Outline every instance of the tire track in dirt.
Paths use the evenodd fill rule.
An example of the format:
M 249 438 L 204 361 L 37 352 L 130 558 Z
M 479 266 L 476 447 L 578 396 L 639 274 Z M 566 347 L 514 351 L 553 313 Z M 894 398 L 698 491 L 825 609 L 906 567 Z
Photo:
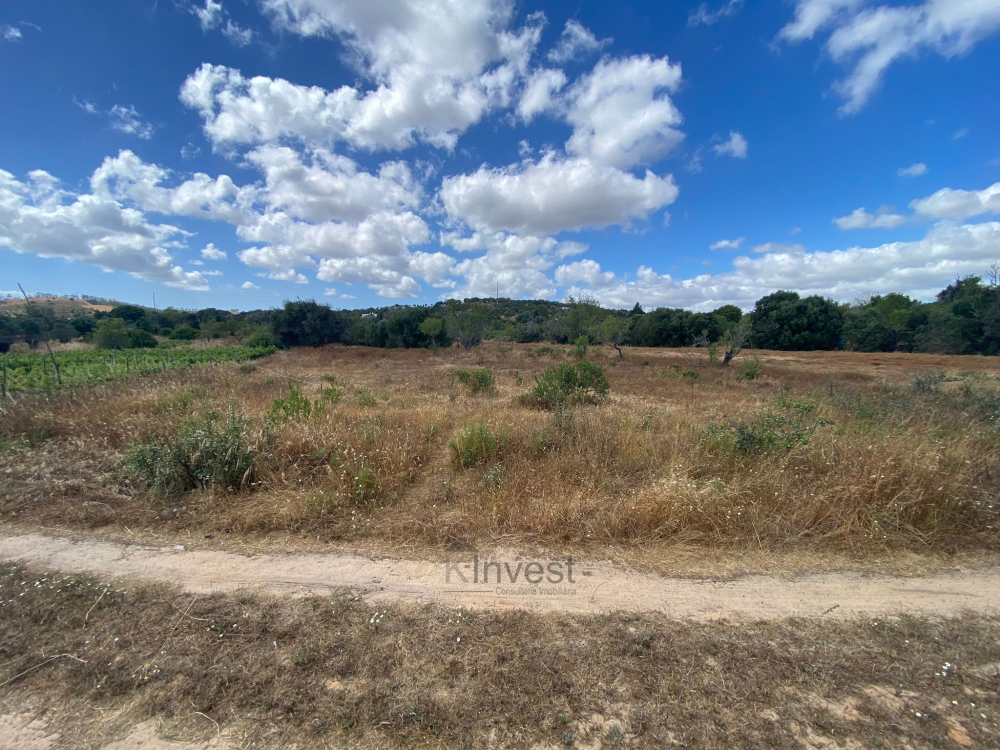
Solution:
M 345 554 L 277 553 L 249 556 L 221 551 L 131 545 L 94 539 L 80 540 L 28 533 L 0 536 L 0 559 L 25 561 L 69 572 L 88 572 L 102 577 L 137 578 L 167 582 L 198 593 L 225 592 L 247 588 L 292 595 L 324 594 L 343 587 L 362 591 L 370 602 L 407 601 L 465 608 L 594 614 L 612 611 L 657 612 L 675 619 L 702 621 L 721 619 L 775 619 L 789 617 L 849 618 L 859 615 L 954 615 L 966 610 L 987 615 L 1000 614 L 1000 568 L 994 567 L 908 578 L 844 572 L 785 578 L 757 575 L 728 580 L 674 578 L 634 571 L 604 562 L 574 562 L 569 570 L 565 560 L 526 558 L 510 550 L 472 558 L 473 552 L 451 553 L 447 562 L 377 559 Z M 542 575 L 541 584 L 525 584 L 528 572 L 533 580 Z M 483 585 L 483 566 L 488 563 L 489 584 Z M 550 583 L 555 577 L 554 570 L 562 571 L 562 583 Z M 501 586 L 494 581 L 497 571 L 503 576 Z M 516 593 L 516 589 L 533 589 L 535 593 Z M 471 568 L 478 558 L 477 575 Z

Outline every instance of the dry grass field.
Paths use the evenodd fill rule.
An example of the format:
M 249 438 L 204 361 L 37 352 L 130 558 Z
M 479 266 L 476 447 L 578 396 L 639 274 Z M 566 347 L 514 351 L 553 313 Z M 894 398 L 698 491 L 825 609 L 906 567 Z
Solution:
M 698 350 L 591 350 L 586 357 L 605 371 L 609 392 L 575 403 L 525 397 L 550 367 L 578 364 L 568 348 L 488 345 L 471 352 L 330 347 L 285 351 L 251 363 L 172 371 L 58 392 L 19 395 L 0 416 L 0 519 L 5 529 L 155 543 L 165 550 L 352 551 L 381 557 L 435 560 L 454 549 L 536 550 L 696 576 L 854 568 L 912 574 L 931 568 L 995 563 L 1000 530 L 1000 380 L 995 359 L 964 357 L 761 352 L 723 369 Z M 419 603 L 421 595 L 381 602 L 331 576 L 327 592 L 293 596 L 251 588 L 208 594 L 145 580 L 100 580 L 68 570 L 5 562 L 0 568 L 0 750 L 70 748 L 485 748 L 952 748 L 996 747 L 1000 739 L 1000 631 L 989 602 L 973 597 L 977 611 L 958 615 L 830 616 L 838 602 L 804 617 L 679 622 L 664 611 L 585 613 Z M 86 560 L 89 546 L 79 544 L 73 559 Z
M 592 349 L 587 356 L 608 374 L 610 394 L 594 403 L 548 410 L 519 401 L 546 368 L 573 360 L 568 349 L 540 346 L 489 346 L 468 352 L 330 347 L 285 351 L 251 365 L 174 372 L 58 393 L 21 397 L 0 419 L 0 520 L 49 529 L 94 529 L 146 538 L 213 539 L 270 549 L 332 546 L 408 556 L 459 542 L 496 547 L 540 546 L 633 561 L 655 558 L 666 549 L 703 559 L 743 556 L 760 560 L 791 556 L 797 567 L 830 554 L 861 560 L 888 555 L 950 555 L 994 551 L 1000 538 L 1000 431 L 1000 382 L 995 359 L 936 355 L 760 352 L 761 375 L 741 381 L 737 368 L 712 366 L 702 350 L 628 349 L 623 360 L 612 350 Z M 247 452 L 235 478 L 186 491 L 140 480 L 155 473 L 145 455 L 145 474 L 136 471 L 136 444 L 173 445 L 186 430 L 203 436 L 208 413 L 218 414 L 207 440 L 231 441 L 217 450 Z M 458 381 L 457 370 L 491 369 L 496 385 L 479 393 Z M 275 409 L 275 399 L 288 401 L 290 384 L 300 390 L 300 401 Z M 461 458 L 454 445 L 472 445 Z

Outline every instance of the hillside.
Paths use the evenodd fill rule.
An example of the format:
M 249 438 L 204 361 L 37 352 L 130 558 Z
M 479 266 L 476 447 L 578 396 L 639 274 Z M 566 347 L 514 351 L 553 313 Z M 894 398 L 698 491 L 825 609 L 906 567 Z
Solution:
M 30 299 L 30 305 L 49 310 L 56 318 L 71 318 L 83 314 L 92 314 L 96 312 L 110 312 L 118 303 L 112 300 L 103 300 L 97 301 L 95 297 L 87 299 L 66 297 L 34 297 Z M 29 303 L 23 298 L 0 299 L 0 312 L 14 316 L 25 314 Z

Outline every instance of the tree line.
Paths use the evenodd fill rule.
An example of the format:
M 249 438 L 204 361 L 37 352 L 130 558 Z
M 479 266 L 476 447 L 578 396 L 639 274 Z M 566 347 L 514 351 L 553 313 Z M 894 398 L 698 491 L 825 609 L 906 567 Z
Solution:
M 1000 285 L 996 265 L 986 277 L 971 276 L 955 280 L 927 303 L 899 294 L 875 295 L 844 304 L 816 295 L 802 297 L 794 291 L 778 291 L 760 298 L 748 314 L 735 305 L 724 305 L 708 313 L 665 307 L 645 311 L 638 303 L 630 310 L 608 310 L 589 298 L 554 301 L 477 298 L 417 306 L 397 305 L 359 310 L 336 310 L 314 301 L 287 301 L 281 309 L 234 313 L 213 308 L 196 311 L 156 310 L 133 305 L 118 305 L 110 311 L 59 319 L 43 306 L 29 305 L 24 316 L 0 315 L 0 349 L 18 339 L 35 345 L 45 337 L 66 341 L 83 337 L 103 348 L 116 349 L 155 346 L 162 340 L 184 341 L 228 337 L 257 346 L 320 346 L 333 343 L 391 348 L 475 347 L 485 340 L 503 343 L 605 344 L 620 350 L 622 346 L 666 347 L 709 346 L 731 339 L 738 329 L 753 348 L 781 350 L 823 350 L 842 349 L 867 352 L 895 351 L 995 355 L 1000 353 Z

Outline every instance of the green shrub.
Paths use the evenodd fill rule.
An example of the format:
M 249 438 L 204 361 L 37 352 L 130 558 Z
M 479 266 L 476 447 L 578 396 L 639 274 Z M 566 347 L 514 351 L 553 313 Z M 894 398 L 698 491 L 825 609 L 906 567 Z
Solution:
M 267 328 L 258 328 L 252 331 L 243 343 L 246 348 L 263 348 L 276 347 L 277 343 L 276 339 L 272 333 Z
M 190 341 L 198 338 L 198 330 L 187 324 L 181 324 L 172 330 L 169 335 L 169 339 L 177 341 Z
M 325 374 L 321 376 L 321 381 L 330 384 L 322 388 L 322 400 L 332 404 L 339 404 L 345 393 L 345 386 L 335 375 L 329 374 Z
M 740 381 L 753 381 L 760 377 L 762 370 L 762 365 L 761 361 L 757 356 L 741 359 L 737 365 L 737 379 Z
M 157 341 L 149 332 L 139 329 L 134 329 L 129 331 L 128 336 L 128 347 L 133 349 L 146 348 L 155 348 L 159 345 Z
M 941 387 L 946 379 L 944 371 L 940 370 L 930 370 L 925 372 L 916 374 L 911 384 L 911 389 L 914 394 L 919 395 L 938 395 L 941 391 Z
M 559 357 L 563 356 L 565 354 L 564 350 L 546 345 L 538 348 L 532 353 L 536 358 L 540 358 L 544 356 Z
M 555 448 L 555 441 L 552 439 L 547 430 L 543 429 L 534 433 L 532 439 L 533 448 L 535 453 L 540 455 L 549 452 Z
M 302 394 L 301 389 L 289 382 L 288 385 L 289 393 L 287 397 L 274 399 L 269 415 L 269 419 L 274 422 L 289 421 L 295 421 L 307 418 L 316 410 L 322 410 L 322 403 L 318 402 L 315 404 Z
M 356 403 L 360 406 L 367 407 L 376 406 L 378 402 L 376 398 L 365 391 L 359 390 L 356 395 Z
M 827 423 L 823 418 L 809 419 L 812 409 L 800 408 L 788 414 L 763 411 L 749 417 L 743 417 L 724 423 L 714 422 L 706 425 L 703 435 L 714 447 L 746 455 L 754 455 L 779 450 L 790 450 L 796 446 L 808 444 L 811 437 L 816 428 Z
M 669 367 L 664 369 L 660 376 L 667 379 L 681 379 L 693 381 L 700 379 L 700 373 L 696 370 L 683 367 L 677 364 L 674 364 Z
M 231 490 L 240 490 L 253 480 L 254 456 L 249 440 L 250 422 L 234 409 L 230 409 L 228 420 L 221 422 L 216 412 L 209 412 L 199 419 L 183 423 L 177 435 L 169 440 L 133 445 L 126 456 L 126 471 L 136 483 L 160 495 L 175 495 L 198 488 L 215 487 Z
M 507 473 L 506 467 L 502 463 L 498 463 L 493 467 L 485 472 L 481 479 L 483 487 L 487 489 L 498 489 L 502 486 Z
M 381 490 L 381 486 L 378 476 L 367 462 L 363 462 L 354 478 L 352 489 L 352 498 L 355 503 L 360 504 L 371 504 L 376 500 Z
M 560 364 L 544 371 L 541 377 L 536 377 L 536 384 L 532 391 L 521 398 L 522 402 L 542 408 L 553 409 L 562 406 L 597 402 L 607 396 L 611 387 L 601 366 L 586 360 L 573 363 Z
M 496 381 L 493 372 L 487 368 L 481 368 L 470 371 L 472 372 L 461 369 L 456 370 L 455 374 L 459 382 L 468 387 L 471 393 L 475 394 L 494 391 L 496 386 Z
M 250 374 L 256 371 L 256 366 L 252 364 L 244 363 L 239 366 L 239 372 L 245 374 Z
M 504 427 L 494 432 L 488 425 L 478 422 L 469 424 L 455 437 L 448 443 L 454 454 L 454 459 L 461 467 L 469 467 L 495 458 L 509 438 L 509 429 Z
M 574 342 L 573 356 L 578 359 L 583 359 L 587 356 L 589 349 L 589 338 L 585 335 L 580 335 Z

